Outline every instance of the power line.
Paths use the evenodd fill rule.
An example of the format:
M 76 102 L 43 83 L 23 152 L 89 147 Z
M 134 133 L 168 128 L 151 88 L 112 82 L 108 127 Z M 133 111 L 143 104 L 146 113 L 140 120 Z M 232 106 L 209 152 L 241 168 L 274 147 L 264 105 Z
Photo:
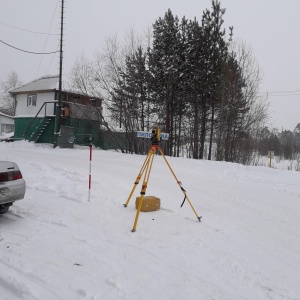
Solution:
M 283 90 L 281 91 L 261 92 L 257 92 L 261 95 L 265 95 L 271 97 L 281 97 L 292 96 L 296 96 L 300 95 L 300 90 Z
M 36 34 L 47 35 L 59 35 L 58 33 L 56 34 L 57 33 L 48 34 L 50 33 L 37 32 L 29 30 L 24 29 L 11 25 L 8 24 L 0 20 L 0 24 L 1 23 L 12 28 L 13 28 L 24 31 Z
M 262 92 L 258 92 L 261 93 L 273 94 L 276 93 L 296 93 L 300 92 L 300 90 L 283 90 L 279 91 L 272 91 L 268 92 L 270 91 Z
M 53 24 L 55 13 L 56 15 L 56 12 L 59 0 L 58 0 L 56 5 L 54 13 L 52 19 L 51 24 L 49 29 L 49 33 L 51 29 Z M 43 61 L 43 57 L 42 55 L 40 61 L 36 75 L 36 79 L 38 76 L 38 75 L 42 61 Z M 50 32 L 47 36 L 43 50 L 44 52 L 48 41 L 48 39 L 50 34 Z M 51 65 L 50 63 L 51 66 L 54 56 L 54 54 L 51 61 Z M 49 67 L 50 69 L 50 66 Z
M 287 93 L 299 93 L 300 91 L 300 90 L 290 90 L 288 91 L 272 91 L 267 93 L 272 94 Z
M 268 96 L 273 97 L 280 97 L 295 96 L 300 96 L 300 93 L 296 93 L 292 94 L 288 94 L 274 95 L 270 94 L 272 95 L 268 95 Z
M 51 61 L 49 65 L 46 73 L 49 73 L 50 68 L 53 62 L 55 55 L 53 55 Z M 57 49 L 59 48 L 59 44 L 57 47 Z M 56 52 L 60 52 L 58 50 Z
M 32 54 L 43 55 L 56 53 L 59 51 L 45 52 L 36 52 L 24 50 L 11 45 L 1 40 L 0 41 L 0 42 L 10 47 L 20 51 Z

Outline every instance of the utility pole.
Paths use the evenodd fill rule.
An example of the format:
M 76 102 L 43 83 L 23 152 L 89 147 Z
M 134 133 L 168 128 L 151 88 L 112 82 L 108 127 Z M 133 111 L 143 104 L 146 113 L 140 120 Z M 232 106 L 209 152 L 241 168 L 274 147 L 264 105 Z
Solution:
M 61 120 L 61 104 L 62 98 L 61 100 L 62 90 L 62 72 L 63 52 L 63 26 L 64 6 L 64 0 L 62 0 L 61 5 L 61 13 L 60 42 L 60 52 L 59 71 L 59 83 L 58 98 L 58 102 L 56 106 L 56 114 L 55 123 L 54 142 L 54 148 L 57 147 L 58 138 L 59 132 L 60 134 Z

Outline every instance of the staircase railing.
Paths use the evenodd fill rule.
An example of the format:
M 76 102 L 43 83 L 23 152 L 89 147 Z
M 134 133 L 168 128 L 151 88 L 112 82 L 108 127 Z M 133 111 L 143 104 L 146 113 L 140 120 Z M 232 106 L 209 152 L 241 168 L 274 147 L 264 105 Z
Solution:
M 28 131 L 31 127 L 34 122 L 37 118 L 40 112 L 42 111 L 43 107 L 45 107 L 45 112 L 44 117 L 46 117 L 47 113 L 47 104 L 49 103 L 53 104 L 59 102 L 56 100 L 52 101 L 47 101 L 43 103 L 43 104 L 35 116 L 29 124 L 24 132 L 23 137 L 26 141 L 27 137 L 27 135 Z
M 39 125 L 37 126 L 35 131 L 33 131 L 29 139 L 29 141 L 32 141 L 37 142 L 49 124 L 51 120 L 52 119 L 48 117 L 44 117 L 41 121 Z

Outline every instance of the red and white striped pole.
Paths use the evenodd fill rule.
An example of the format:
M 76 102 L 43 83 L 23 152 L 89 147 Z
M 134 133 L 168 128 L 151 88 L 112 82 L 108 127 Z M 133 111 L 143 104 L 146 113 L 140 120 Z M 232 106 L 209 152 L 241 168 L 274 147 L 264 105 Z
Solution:
M 89 169 L 89 185 L 88 198 L 88 202 L 90 202 L 90 198 L 91 182 L 91 169 L 92 153 L 92 137 L 89 138 L 90 142 L 89 146 L 90 150 L 90 154 Z

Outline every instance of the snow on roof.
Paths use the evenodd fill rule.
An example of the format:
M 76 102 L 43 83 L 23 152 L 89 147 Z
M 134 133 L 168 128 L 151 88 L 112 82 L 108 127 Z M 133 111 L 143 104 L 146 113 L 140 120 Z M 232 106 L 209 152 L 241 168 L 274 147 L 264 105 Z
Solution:
M 11 94 L 15 94 L 27 92 L 40 91 L 58 90 L 59 88 L 59 76 L 57 75 L 48 75 L 32 81 L 19 87 L 12 89 L 9 91 Z M 72 90 L 68 90 L 63 87 L 63 91 L 66 92 L 75 94 L 80 95 L 87 96 L 91 98 L 95 98 L 95 97 L 88 95 Z
M 59 77 L 58 75 L 53 75 L 55 76 L 48 75 L 32 81 L 17 88 L 10 90 L 10 93 L 15 94 L 23 92 L 32 91 L 52 90 L 58 89 Z
M 3 113 L 1 112 L 0 111 L 0 115 L 6 117 L 13 119 L 14 119 L 14 117 Z
M 8 108 L 0 107 L 0 113 L 10 116 L 12 116 L 13 118 L 14 114 L 14 109 L 12 108 Z

